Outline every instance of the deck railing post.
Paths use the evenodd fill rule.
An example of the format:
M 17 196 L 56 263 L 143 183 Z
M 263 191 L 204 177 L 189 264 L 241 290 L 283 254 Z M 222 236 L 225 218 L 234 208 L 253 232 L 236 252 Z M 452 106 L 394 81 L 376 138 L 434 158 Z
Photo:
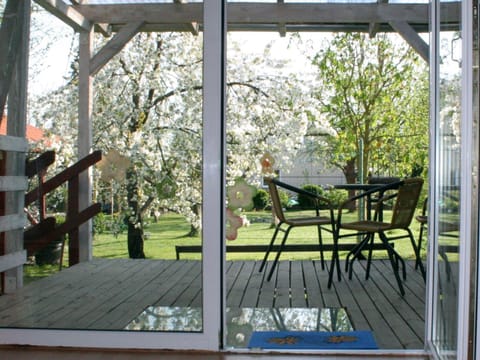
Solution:
M 75 176 L 68 181 L 68 196 L 66 222 L 68 222 L 74 219 L 78 216 L 79 212 L 79 177 L 77 173 Z M 76 225 L 72 230 L 68 232 L 69 246 L 69 266 L 73 265 L 78 264 L 80 260 L 79 245 L 79 229 Z

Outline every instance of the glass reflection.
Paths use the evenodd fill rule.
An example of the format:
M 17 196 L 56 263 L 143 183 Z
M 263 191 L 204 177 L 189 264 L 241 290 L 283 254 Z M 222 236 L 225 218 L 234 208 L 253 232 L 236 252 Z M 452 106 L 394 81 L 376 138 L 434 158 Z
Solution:
M 328 332 L 339 331 L 354 331 L 347 312 L 344 308 L 227 308 L 227 346 L 238 348 L 246 347 L 254 331 L 324 331 Z M 151 306 L 147 308 L 125 327 L 125 330 L 183 332 L 202 332 L 202 309 L 198 307 L 183 307 Z
M 173 332 L 177 331 L 186 332 L 198 332 L 202 331 L 202 308 L 196 307 L 179 307 L 157 306 L 150 306 L 141 313 L 141 314 L 125 327 L 125 330 L 158 331 L 168 331 Z
M 227 346 L 230 347 L 242 348 L 247 346 L 251 336 L 254 331 L 283 331 L 287 330 L 294 331 L 352 331 L 353 327 L 345 309 L 341 308 L 231 308 L 227 310 Z
M 460 130 L 461 116 L 461 72 L 462 60 L 461 56 L 462 42 L 460 28 L 455 31 L 439 31 L 439 66 L 438 70 L 439 78 L 439 112 L 437 122 L 437 137 L 438 149 L 437 160 L 438 182 L 436 191 L 435 212 L 437 216 L 433 220 L 435 227 L 435 239 L 438 251 L 436 261 L 435 275 L 436 299 L 436 319 L 433 340 L 440 354 L 445 355 L 455 351 L 457 347 L 456 335 L 457 331 L 458 275 L 458 262 L 460 211 L 460 154 L 461 134 Z M 446 8 L 441 8 L 440 21 L 448 15 Z

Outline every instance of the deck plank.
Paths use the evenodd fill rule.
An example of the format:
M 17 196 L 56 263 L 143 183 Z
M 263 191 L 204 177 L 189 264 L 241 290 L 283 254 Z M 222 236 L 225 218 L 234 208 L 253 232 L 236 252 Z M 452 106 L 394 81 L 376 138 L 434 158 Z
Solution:
M 362 294 L 359 296 L 357 295 L 358 307 L 363 315 L 367 320 L 369 325 L 365 330 L 369 329 L 373 332 L 378 344 L 380 348 L 402 348 L 401 344 L 389 324 L 388 320 L 385 315 L 389 315 L 389 311 L 385 314 L 379 312 L 378 306 L 376 296 L 369 293 L 369 288 L 372 282 L 371 281 L 359 280 L 356 275 L 354 279 L 345 281 L 356 294 Z M 358 318 L 354 317 L 353 321 L 355 328 L 359 327 Z
M 371 296 L 380 314 L 384 314 L 386 321 L 403 348 L 418 348 L 423 346 L 424 324 L 423 318 L 415 311 L 420 308 L 424 313 L 424 303 L 418 303 L 417 292 L 416 288 L 414 293 L 409 287 L 404 285 L 406 293 L 404 297 L 400 295 L 393 271 L 388 261 L 382 261 L 374 260 L 371 267 L 375 267 L 379 270 L 372 272 L 371 279 L 365 282 L 366 286 L 366 290 Z M 411 272 L 407 274 L 407 279 L 419 276 L 419 273 Z M 404 301 L 407 297 L 409 301 Z
M 307 296 L 305 292 L 304 276 L 302 264 L 301 262 L 290 262 L 290 285 L 291 303 L 291 307 L 307 307 Z
M 275 296 L 273 300 L 273 306 L 278 308 L 285 307 L 291 307 L 290 296 L 290 261 L 281 261 L 277 264 L 276 273 L 276 278 L 272 276 L 272 282 L 276 283 Z
M 259 307 L 260 294 L 263 289 L 263 284 L 265 280 L 266 283 L 266 276 L 264 272 L 259 271 L 261 265 L 261 261 L 256 261 L 252 270 L 247 288 L 246 287 L 245 292 L 241 302 L 239 305 L 241 307 Z M 227 304 L 231 304 L 230 303 L 227 298 Z
M 321 261 L 315 260 L 313 263 L 314 267 L 316 270 L 316 274 L 318 279 L 317 281 L 320 287 L 320 291 L 321 291 L 324 303 L 324 307 L 339 307 L 339 298 L 336 292 L 331 289 L 328 289 L 328 284 L 329 270 L 322 270 L 321 265 Z M 328 269 L 330 268 L 330 263 L 329 265 Z
M 305 286 L 305 290 L 307 298 L 306 300 L 307 302 L 306 306 L 309 307 L 317 308 L 326 307 L 323 299 L 323 295 L 317 275 L 317 270 L 314 265 L 314 261 L 303 261 L 302 264 Z
M 366 296 L 363 287 L 357 281 L 349 281 L 345 275 L 345 273 L 342 273 L 342 281 L 334 281 L 332 286 L 333 290 L 329 293 L 335 293 L 337 297 L 336 302 L 331 295 L 330 300 L 326 305 L 326 307 L 342 307 L 346 309 L 353 325 L 355 330 L 367 330 L 371 329 L 371 321 L 363 305 Z
M 275 290 L 276 288 L 275 282 L 276 274 L 273 275 L 271 280 L 267 281 L 266 277 L 271 266 L 272 266 L 272 262 L 267 262 L 267 267 L 263 270 L 264 276 L 261 289 L 260 290 L 257 306 L 261 308 L 264 307 L 275 307 L 274 301 L 276 294 Z M 278 267 L 276 270 L 278 271 Z
M 397 285 L 391 268 L 387 270 L 384 262 L 381 266 L 377 261 L 373 261 L 374 266 L 378 266 L 382 271 L 375 272 L 373 275 L 376 289 L 373 293 L 377 293 L 378 305 L 379 312 L 388 316 L 387 322 L 395 333 L 397 338 L 405 348 L 417 348 L 422 345 L 424 333 L 424 322 L 423 318 L 424 308 L 424 304 L 418 301 L 417 295 L 418 287 L 413 290 L 406 285 L 409 278 L 421 275 L 412 272 L 407 275 L 407 281 L 403 283 L 406 293 L 404 298 L 397 291 Z M 405 296 L 409 298 L 409 302 L 404 301 Z M 389 292 L 388 286 L 391 287 Z
M 250 281 L 254 267 L 254 262 L 247 262 L 249 263 L 235 261 L 227 273 L 227 282 L 228 286 L 227 301 L 232 307 L 239 307 L 242 302 L 245 295 L 246 290 Z

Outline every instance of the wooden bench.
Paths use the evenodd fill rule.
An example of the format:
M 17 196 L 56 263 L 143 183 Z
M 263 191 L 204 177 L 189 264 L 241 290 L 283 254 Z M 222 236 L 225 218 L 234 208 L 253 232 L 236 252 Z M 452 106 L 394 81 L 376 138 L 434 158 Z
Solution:
M 266 252 L 268 245 L 226 245 L 226 253 L 233 253 Z M 313 252 L 321 250 L 318 244 L 286 244 L 284 247 L 283 252 Z M 202 249 L 201 245 L 175 245 L 176 259 L 179 260 L 182 253 L 201 253 Z M 351 244 L 339 244 L 339 251 L 350 251 L 355 244 Z M 327 244 L 323 246 L 323 250 L 328 251 L 333 251 L 333 244 Z M 373 244 L 373 250 L 380 250 L 384 249 L 383 244 Z M 274 245 L 272 251 L 275 252 L 279 250 L 280 245 Z

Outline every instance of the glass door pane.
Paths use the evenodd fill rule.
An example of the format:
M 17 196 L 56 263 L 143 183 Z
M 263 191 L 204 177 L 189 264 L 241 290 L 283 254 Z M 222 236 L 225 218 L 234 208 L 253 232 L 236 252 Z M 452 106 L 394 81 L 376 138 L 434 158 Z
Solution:
M 218 155 L 221 151 L 222 137 L 213 131 L 223 120 L 221 108 L 224 103 L 213 101 L 222 97 L 221 81 L 209 82 L 203 78 L 218 79 L 218 64 L 222 62 L 223 12 L 217 1 L 209 0 L 204 3 L 196 3 L 190 17 L 179 27 L 168 25 L 165 19 L 147 29 L 139 23 L 131 24 L 131 5 L 122 2 L 114 5 L 121 24 L 110 24 L 117 36 L 113 40 L 98 34 L 81 34 L 81 72 L 72 71 L 71 80 L 39 106 L 42 122 L 49 124 L 57 152 L 57 164 L 44 180 L 39 176 L 35 183 L 46 181 L 68 165 L 68 149 L 74 149 L 77 139 L 76 121 L 78 84 L 86 88 L 91 79 L 95 88 L 94 97 L 80 101 L 92 104 L 92 147 L 102 150 L 104 156 L 93 174 L 94 200 L 102 203 L 102 212 L 94 220 L 92 247 L 88 249 L 91 259 L 77 263 L 68 255 L 69 239 L 54 250 L 65 254 L 61 261 L 44 257 L 36 250 L 25 267 L 26 285 L 16 293 L 0 295 L 0 324 L 3 342 L 14 342 L 21 338 L 23 343 L 89 346 L 217 349 L 220 324 L 220 259 L 215 255 L 221 247 L 217 240 L 222 229 L 221 218 L 202 210 L 204 206 L 218 209 L 222 175 L 221 168 L 209 166 L 217 172 L 205 171 L 205 164 L 218 164 Z M 67 189 L 63 188 L 47 199 L 45 209 L 31 206 L 32 214 L 40 214 L 39 222 L 63 210 L 53 206 L 62 206 Z M 89 74 L 83 71 L 92 67 L 90 49 L 95 54 L 115 53 L 112 59 Z M 43 329 L 30 336 L 15 336 L 24 329 Z M 158 12 L 172 4 L 147 2 Z M 76 9 L 88 18 L 92 7 L 80 5 Z M 76 330 L 61 335 L 61 342 L 50 330 Z M 47 268 L 54 273 L 41 279 L 34 278 Z M 210 312 L 204 310 L 205 297 L 211 306 Z M 216 177 L 216 187 L 204 186 L 206 178 L 211 185 Z M 208 285 L 204 280 L 206 272 L 210 273 Z M 203 6 L 211 8 L 204 17 Z M 65 222 L 76 221 L 67 214 Z M 102 2 L 93 7 L 101 12 Z M 199 31 L 199 23 L 207 24 Z M 53 15 L 41 12 L 47 18 Z
M 330 349 L 327 341 L 322 343 L 319 338 L 337 339 L 375 339 L 355 346 L 364 349 L 424 349 L 424 332 L 425 283 L 420 270 L 415 268 L 414 252 L 408 239 L 399 240 L 394 246 L 407 263 L 406 296 L 400 295 L 388 256 L 377 237 L 370 275 L 366 280 L 367 251 L 354 262 L 351 279 L 345 270 L 347 254 L 357 243 L 357 236 L 341 242 L 341 282 L 335 277 L 332 286 L 328 286 L 334 238 L 329 223 L 322 223 L 321 246 L 315 206 L 305 194 L 316 193 L 330 199 L 335 218 L 339 206 L 352 192 L 345 191 L 345 184 L 363 186 L 372 177 L 385 181 L 403 177 L 426 176 L 428 167 L 428 65 L 399 34 L 387 30 L 380 24 L 371 28 L 376 36 L 369 36 L 367 26 L 354 34 L 346 23 L 331 28 L 329 24 L 301 23 L 292 20 L 286 24 L 229 24 L 227 48 L 227 180 L 226 289 L 226 347 L 231 348 L 269 348 L 292 340 L 289 349 L 302 349 L 301 336 L 317 337 L 315 350 Z M 359 220 L 367 208 L 359 205 L 342 213 L 350 221 Z M 249 17 L 233 8 L 242 9 L 238 2 L 229 2 L 231 12 L 245 21 Z M 265 4 L 244 8 L 254 12 L 256 7 L 264 9 L 250 17 L 259 20 L 269 7 Z M 281 3 L 271 7 L 275 14 L 288 19 L 288 12 Z M 322 4 L 285 2 L 293 8 L 304 5 L 321 8 Z M 329 217 L 328 206 L 322 203 L 319 210 L 321 216 Z M 277 179 L 278 200 L 268 178 Z M 283 216 L 297 220 L 289 231 Z M 275 262 L 281 244 L 288 231 L 284 250 Z M 331 16 L 343 17 L 342 4 L 338 3 L 338 11 Z M 391 204 L 384 212 L 385 219 L 391 219 Z M 268 257 L 264 257 L 277 234 Z M 411 223 L 416 234 L 418 224 Z M 283 223 L 283 230 L 275 231 Z
M 433 193 L 434 201 L 430 208 L 435 216 L 430 216 L 431 229 L 429 233 L 433 244 L 431 248 L 435 249 L 433 278 L 434 298 L 434 307 L 433 342 L 440 355 L 446 358 L 456 353 L 457 349 L 458 321 L 459 277 L 460 219 L 461 199 L 464 195 L 460 186 L 462 182 L 461 174 L 467 174 L 461 171 L 461 143 L 465 138 L 461 132 L 462 78 L 462 47 L 465 46 L 461 34 L 461 28 L 449 28 L 445 20 L 453 15 L 448 11 L 455 11 L 459 25 L 461 21 L 460 4 L 457 9 L 448 8 L 441 6 L 450 2 L 441 0 L 437 4 L 439 28 L 437 32 L 438 40 L 438 67 L 436 83 L 438 87 L 438 113 L 436 113 L 435 133 L 436 151 L 434 164 L 435 178 Z

